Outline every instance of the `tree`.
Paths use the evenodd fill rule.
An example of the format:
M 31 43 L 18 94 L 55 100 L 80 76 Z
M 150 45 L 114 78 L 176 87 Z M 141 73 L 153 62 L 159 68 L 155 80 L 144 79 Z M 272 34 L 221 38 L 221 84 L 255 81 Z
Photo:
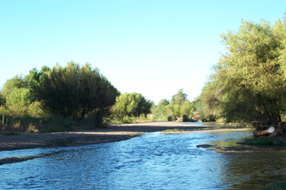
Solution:
M 12 92 L 10 93 L 9 94 L 7 98 L 6 97 L 6 102 L 8 106 L 13 106 L 13 105 L 25 107 L 23 106 L 29 106 L 33 100 L 33 97 L 29 89 L 25 88 L 14 88 Z
M 46 66 L 42 66 L 41 70 L 39 71 L 35 68 L 33 68 L 33 69 L 29 71 L 29 75 L 26 75 L 24 79 L 24 81 L 27 86 L 27 88 L 28 88 L 32 91 L 39 86 L 41 82 L 44 77 L 51 69 Z
M 205 116 L 206 116 L 204 112 L 204 108 L 202 104 L 202 101 L 200 96 L 198 96 L 198 98 L 197 96 L 193 102 L 192 101 L 194 108 L 194 117 L 197 119 L 195 120 L 207 121 Z
M 282 114 L 285 114 L 286 95 L 286 85 L 285 81 L 286 71 L 285 53 L 286 41 L 286 24 L 285 20 L 279 21 L 272 26 L 267 22 L 262 20 L 259 24 L 251 22 L 242 21 L 241 25 L 238 32 L 228 32 L 222 35 L 224 45 L 227 47 L 228 52 L 222 55 L 219 62 L 216 67 L 216 72 L 214 77 L 222 94 L 220 103 L 222 116 L 228 121 L 249 122 L 255 120 L 281 121 Z
M 189 116 L 192 114 L 194 110 L 192 109 L 194 109 L 192 105 L 189 101 L 185 101 L 182 105 L 180 110 L 180 114 L 183 118 L 183 120 L 189 119 Z
M 39 74 L 39 84 L 35 90 L 36 97 L 43 102 L 44 109 L 49 111 L 54 114 L 66 117 L 73 116 L 74 118 L 78 117 L 80 120 L 87 114 L 92 112 L 95 118 L 96 124 L 101 124 L 102 118 L 109 114 L 110 107 L 115 103 L 115 99 L 117 95 L 117 91 L 105 77 L 100 74 L 98 69 L 92 69 L 88 63 L 83 66 L 71 62 L 64 68 L 57 64 L 52 69 L 42 68 L 44 74 Z
M 17 76 L 14 77 L 6 81 L 5 85 L 4 83 L 3 94 L 1 94 L 5 97 L 3 98 L 7 98 L 12 91 L 16 88 L 20 89 L 21 88 L 26 88 L 28 87 L 26 82 L 24 80 L 22 76 L 17 75 Z
M 159 105 L 154 105 L 151 110 L 153 115 L 154 115 L 155 118 L 164 118 L 166 114 L 165 110 L 165 106 L 169 104 L 169 101 L 167 99 L 163 99 L 157 104 Z
M 183 91 L 183 89 L 180 89 L 176 94 L 172 96 L 171 103 L 174 104 L 182 105 L 187 99 L 187 93 L 186 95 Z
M 182 117 L 181 116 L 181 112 L 180 114 L 181 106 L 178 104 L 174 104 L 173 107 L 173 113 L 176 118 Z
M 211 80 L 204 86 L 200 95 L 202 106 L 203 104 L 203 111 L 207 118 L 216 118 L 220 116 L 220 102 L 222 98 L 221 90 L 220 89 L 216 80 Z
M 5 104 L 5 99 L 0 91 L 0 106 Z
M 186 100 L 187 102 L 187 93 L 186 95 L 183 91 L 183 89 L 181 89 L 174 95 L 173 95 L 171 99 L 171 103 L 170 103 L 172 107 L 173 112 L 173 116 L 176 118 L 182 117 L 181 116 L 181 111 L 180 113 L 181 107 L 181 106 Z M 170 113 L 170 110 L 169 111 Z
M 138 116 L 141 114 L 146 114 L 151 113 L 151 108 L 152 104 L 150 101 L 146 100 L 144 96 L 142 96 L 142 94 L 133 92 L 135 93 L 126 93 L 122 94 L 116 98 L 116 102 L 115 105 L 118 111 L 119 110 L 123 115 L 124 116 Z

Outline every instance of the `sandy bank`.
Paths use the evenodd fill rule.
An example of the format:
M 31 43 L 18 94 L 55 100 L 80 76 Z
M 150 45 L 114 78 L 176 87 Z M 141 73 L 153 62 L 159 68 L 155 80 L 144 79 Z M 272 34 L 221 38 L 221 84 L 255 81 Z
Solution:
M 143 134 L 143 133 L 161 131 L 171 129 L 194 130 L 200 130 L 206 127 L 198 126 L 192 126 L 188 125 L 178 122 L 149 122 L 151 123 L 128 124 L 114 125 L 110 125 L 105 128 L 101 128 L 93 130 L 85 131 L 58 132 L 51 133 L 29 134 L 24 134 L 12 136 L 8 136 L 0 135 L 0 151 L 11 150 L 26 149 L 43 147 L 64 146 L 75 146 L 80 145 L 93 144 L 118 141 L 124 140 Z M 193 131 L 179 131 L 175 133 L 195 132 Z M 223 129 L 226 130 L 231 130 L 229 129 Z

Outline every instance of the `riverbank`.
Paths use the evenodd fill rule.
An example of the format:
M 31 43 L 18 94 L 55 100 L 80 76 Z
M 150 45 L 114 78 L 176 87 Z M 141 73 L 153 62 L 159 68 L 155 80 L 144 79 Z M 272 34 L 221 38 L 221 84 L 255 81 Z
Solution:
M 202 132 L 201 130 L 208 128 L 209 131 L 210 126 L 192 126 L 179 122 L 147 122 L 149 123 L 126 124 L 112 124 L 104 128 L 100 128 L 92 130 L 84 131 L 57 132 L 50 133 L 28 134 L 23 134 L 10 136 L 6 135 L 0 135 L 0 151 L 15 150 L 24 149 L 39 148 L 59 146 L 73 146 L 102 143 L 119 141 L 122 140 L 126 140 L 139 135 L 150 132 L 163 131 L 170 130 L 170 132 L 164 132 L 167 133 L 181 133 L 198 131 Z M 222 129 L 225 130 L 233 130 L 231 129 Z M 175 129 L 179 131 L 171 131 Z M 234 129 L 237 130 L 244 130 L 242 129 Z

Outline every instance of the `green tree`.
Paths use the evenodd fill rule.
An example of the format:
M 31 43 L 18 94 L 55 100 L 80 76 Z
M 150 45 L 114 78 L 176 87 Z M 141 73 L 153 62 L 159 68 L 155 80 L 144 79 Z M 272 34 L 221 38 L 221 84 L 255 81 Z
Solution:
M 187 93 L 186 95 L 183 91 L 183 89 L 180 89 L 176 94 L 172 96 L 171 101 L 172 104 L 176 104 L 181 105 L 187 100 Z
M 198 98 L 197 96 L 193 102 L 194 108 L 194 117 L 197 119 L 195 120 L 207 121 L 205 115 L 204 109 L 200 95 Z
M 189 118 L 190 116 L 190 114 L 191 116 L 194 110 L 192 109 L 194 109 L 192 105 L 189 101 L 185 101 L 181 106 L 180 110 L 180 114 L 183 118 L 183 122 L 185 120 L 191 119 Z
M 181 106 L 187 99 L 187 93 L 186 95 L 183 91 L 183 89 L 180 89 L 176 94 L 172 96 L 171 101 L 171 103 L 170 103 L 172 107 L 173 113 L 173 117 L 174 115 L 175 119 L 177 119 L 181 117 L 181 111 L 180 113 L 181 107 Z
M 115 105 L 117 108 L 123 115 L 124 116 L 138 116 L 141 114 L 146 114 L 151 113 L 151 108 L 152 104 L 150 101 L 146 100 L 144 96 L 142 96 L 142 94 L 133 92 L 135 93 L 126 93 L 122 94 L 117 97 L 116 96 L 116 101 Z
M 154 115 L 154 117 L 158 119 L 160 118 L 160 119 L 164 118 L 166 114 L 165 111 L 165 106 L 169 104 L 169 101 L 167 99 L 164 99 L 160 100 L 160 101 L 157 106 L 154 105 L 151 110 L 153 115 Z
M 213 80 L 211 81 L 210 81 L 203 87 L 202 92 L 200 96 L 202 102 L 201 102 L 203 107 L 203 111 L 207 118 L 218 118 L 220 115 L 220 102 L 222 98 L 221 90 L 220 89 L 218 85 L 217 81 Z
M 98 69 L 92 69 L 88 63 L 83 66 L 71 62 L 64 68 L 57 64 L 50 70 L 45 68 L 44 74 L 40 75 L 39 78 L 40 83 L 35 90 L 36 97 L 43 102 L 44 109 L 56 115 L 61 115 L 65 117 L 73 116 L 75 118 L 77 117 L 81 120 L 87 113 L 93 113 L 97 125 L 101 123 L 103 118 L 109 114 L 110 108 L 115 102 L 117 91 L 105 77 L 100 74 Z
M 5 104 L 5 99 L 0 91 L 0 106 Z
M 29 74 L 25 76 L 24 81 L 26 85 L 27 83 L 27 88 L 28 88 L 32 91 L 39 86 L 41 82 L 44 77 L 51 69 L 49 67 L 45 66 L 43 66 L 39 72 L 36 68 L 33 68 L 33 69 L 29 71 Z
M 167 116 L 168 121 L 174 121 L 175 119 L 174 113 L 174 109 L 172 105 L 170 104 L 169 104 L 164 107 L 166 118 Z
M 181 111 L 181 106 L 178 104 L 174 104 L 173 107 L 173 113 L 176 118 L 182 117 L 181 116 L 181 114 L 180 109 Z
M 3 94 L 4 98 L 7 98 L 12 91 L 16 88 L 20 89 L 21 88 L 26 88 L 28 87 L 26 82 L 24 80 L 22 76 L 21 76 L 18 75 L 14 77 L 6 81 L 6 83 L 4 85 L 2 96 Z
M 222 55 L 219 62 L 216 67 L 216 71 L 214 77 L 222 94 L 220 104 L 222 116 L 229 121 L 248 122 L 256 120 L 281 121 L 281 116 L 285 113 L 286 95 L 286 85 L 285 80 L 286 72 L 285 67 L 286 27 L 285 19 L 282 21 L 278 21 L 272 26 L 267 22 L 262 20 L 259 24 L 252 22 L 242 21 L 240 28 L 237 32 L 228 32 L 222 35 L 223 42 L 228 51 Z
M 11 93 L 10 92 L 7 98 L 6 97 L 6 102 L 8 106 L 14 106 L 12 105 L 21 106 L 27 106 L 32 103 L 33 97 L 29 89 L 25 88 L 14 88 Z

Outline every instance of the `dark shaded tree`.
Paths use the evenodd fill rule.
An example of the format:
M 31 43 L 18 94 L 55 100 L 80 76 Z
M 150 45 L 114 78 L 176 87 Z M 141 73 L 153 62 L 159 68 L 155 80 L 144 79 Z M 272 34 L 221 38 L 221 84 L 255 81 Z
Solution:
M 5 104 L 5 99 L 0 91 L 0 106 Z
M 117 95 L 117 91 L 105 77 L 101 75 L 98 69 L 92 69 L 88 63 L 83 66 L 71 62 L 64 68 L 58 65 L 57 65 L 50 70 L 45 67 L 43 73 L 38 76 L 40 82 L 35 91 L 36 96 L 43 104 L 43 108 L 54 114 L 66 117 L 72 116 L 81 120 L 86 114 L 91 113 L 95 116 L 96 125 L 100 124 L 103 118 L 109 114 L 110 107 L 115 103 L 115 99 Z

